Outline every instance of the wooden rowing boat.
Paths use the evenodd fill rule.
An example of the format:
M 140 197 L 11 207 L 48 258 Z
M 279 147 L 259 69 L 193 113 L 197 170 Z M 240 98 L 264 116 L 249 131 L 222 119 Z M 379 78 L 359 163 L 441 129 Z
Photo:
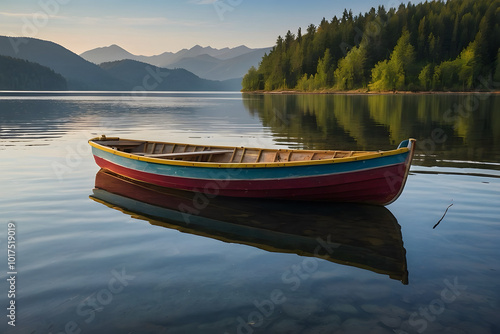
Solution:
M 203 193 L 208 197 L 221 196 L 343 202 L 353 202 L 386 205 L 397 199 L 403 190 L 408 174 L 415 147 L 415 139 L 404 140 L 395 150 L 384 151 L 301 150 L 248 148 L 244 147 L 209 146 L 138 140 L 102 136 L 89 140 L 96 163 L 102 168 L 123 176 L 136 180 L 160 186 Z
M 405 250 L 400 226 L 392 213 L 386 207 L 351 203 L 332 203 L 308 202 L 301 205 L 288 201 L 218 197 L 213 198 L 201 207 L 197 193 L 155 186 L 126 178 L 101 169 L 96 175 L 93 193 L 90 198 L 111 208 L 154 225 L 187 233 L 219 240 L 230 243 L 238 243 L 272 252 L 289 253 L 318 258 L 342 265 L 351 266 L 385 275 L 408 285 L 408 274 Z

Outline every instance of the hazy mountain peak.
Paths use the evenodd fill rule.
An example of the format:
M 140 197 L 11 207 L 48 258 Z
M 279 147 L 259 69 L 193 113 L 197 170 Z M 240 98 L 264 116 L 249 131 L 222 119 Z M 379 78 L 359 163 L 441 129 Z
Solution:
M 103 47 L 99 47 L 85 52 L 79 55 L 88 61 L 98 64 L 114 60 L 131 59 L 135 56 L 116 44 L 111 44 L 113 45 Z
M 113 44 L 107 47 L 109 50 L 118 51 L 129 53 L 128 51 L 121 47 L 115 44 Z M 102 49 L 104 49 L 103 47 Z
M 112 45 L 100 47 L 94 48 L 96 49 L 89 50 L 81 54 L 81 55 L 84 54 L 91 52 L 100 51 L 111 51 L 115 52 L 118 51 L 127 52 L 126 50 L 119 46 L 115 44 L 112 44 Z

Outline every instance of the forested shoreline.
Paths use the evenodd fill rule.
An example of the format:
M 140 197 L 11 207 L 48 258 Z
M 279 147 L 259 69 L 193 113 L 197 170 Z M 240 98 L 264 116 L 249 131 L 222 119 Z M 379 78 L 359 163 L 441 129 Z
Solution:
M 341 18 L 334 17 L 330 22 L 324 18 L 318 26 L 311 24 L 303 35 L 300 27 L 295 35 L 289 31 L 283 39 L 280 35 L 270 53 L 264 56 L 258 68 L 252 67 L 242 80 L 243 91 L 298 91 L 307 92 L 330 91 L 352 91 L 359 90 L 364 92 L 397 91 L 463 91 L 499 89 L 500 77 L 500 0 L 451 0 L 427 2 L 418 4 L 401 4 L 398 9 L 392 8 L 388 10 L 381 6 L 366 13 L 353 16 L 352 12 L 345 10 Z

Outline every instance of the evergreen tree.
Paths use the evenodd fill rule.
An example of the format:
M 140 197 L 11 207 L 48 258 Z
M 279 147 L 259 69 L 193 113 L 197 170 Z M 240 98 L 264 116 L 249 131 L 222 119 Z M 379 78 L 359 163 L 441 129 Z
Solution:
M 434 75 L 434 87 L 447 90 L 451 89 L 456 90 L 464 90 L 473 88 L 474 79 L 479 70 L 479 66 L 477 52 L 477 43 L 472 41 L 469 45 L 455 60 L 442 62 L 438 67 L 437 65 Z
M 431 89 L 434 69 L 432 64 L 427 64 L 421 71 L 418 77 L 421 89 L 426 90 L 427 90 Z
M 383 60 L 375 65 L 375 66 L 372 70 L 372 83 L 368 84 L 370 89 L 376 91 L 381 91 L 396 90 L 404 84 L 404 78 L 399 76 L 398 75 L 398 70 L 395 65 L 397 63 L 386 60 Z
M 332 84 L 332 79 L 333 75 L 332 70 L 332 61 L 329 49 L 326 49 L 323 57 L 319 60 L 315 77 L 315 84 L 317 88 L 329 88 Z
M 264 88 L 262 83 L 261 81 L 261 77 L 256 69 L 253 65 L 249 70 L 247 74 L 243 77 L 242 84 L 243 90 L 246 91 L 252 91 L 261 90 Z
M 296 89 L 303 91 L 312 91 L 316 89 L 314 78 L 314 76 L 313 75 L 309 76 L 306 74 L 304 74 L 298 81 L 297 86 L 296 84 Z
M 373 90 L 397 90 L 404 89 L 409 69 L 412 67 L 414 60 L 414 48 L 410 43 L 410 35 L 408 31 L 404 30 L 395 47 L 390 57 L 389 61 L 385 60 L 378 63 L 372 71 L 372 81 L 369 87 Z
M 478 71 L 477 49 L 476 42 L 472 42 L 466 49 L 462 51 L 456 62 L 456 66 L 458 70 L 458 74 L 459 80 L 462 84 L 462 89 L 464 90 L 473 88 L 473 84 L 475 75 Z
M 365 44 L 362 44 L 358 47 L 354 47 L 345 57 L 340 60 L 337 68 L 334 73 L 336 88 L 342 90 L 351 90 L 357 87 L 363 87 L 365 78 L 364 67 L 367 60 L 367 52 Z

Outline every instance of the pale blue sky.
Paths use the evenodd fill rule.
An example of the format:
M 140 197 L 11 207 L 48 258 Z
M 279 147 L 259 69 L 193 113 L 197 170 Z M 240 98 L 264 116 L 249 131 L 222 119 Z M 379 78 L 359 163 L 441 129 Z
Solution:
M 300 26 L 304 31 L 310 23 L 317 25 L 324 16 L 329 20 L 335 15 L 341 16 L 344 8 L 351 9 L 356 14 L 369 11 L 372 6 L 396 7 L 403 1 L 389 0 L 312 0 L 307 1 L 289 0 L 152 0 L 133 1 L 127 0 L 26 0 L 8 1 L 2 0 L 0 4 L 0 35 L 33 37 L 53 41 L 75 52 L 80 53 L 93 48 L 117 44 L 135 54 L 152 55 L 167 51 L 175 52 L 183 48 L 189 48 L 197 44 L 219 48 L 239 46 L 243 44 L 253 48 L 273 46 L 278 35 L 283 35 L 289 30 L 295 33 Z

